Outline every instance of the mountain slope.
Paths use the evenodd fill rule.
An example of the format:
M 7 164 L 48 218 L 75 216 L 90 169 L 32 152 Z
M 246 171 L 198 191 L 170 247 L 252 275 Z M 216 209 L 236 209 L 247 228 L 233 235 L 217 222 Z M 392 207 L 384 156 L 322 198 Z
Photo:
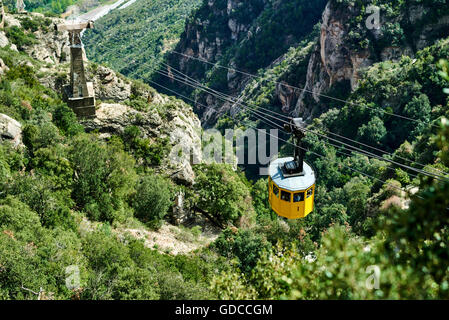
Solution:
M 187 57 L 190 56 L 253 73 L 260 69 L 270 68 L 284 59 L 289 47 L 304 46 L 299 42 L 307 37 L 310 42 L 316 37 L 316 44 L 307 58 L 307 71 L 301 70 L 302 75 L 294 72 L 277 80 L 292 79 L 288 84 L 305 90 L 294 90 L 281 86 L 277 87 L 268 104 L 275 110 L 302 116 L 311 120 L 335 103 L 327 99 L 320 101 L 320 94 L 328 94 L 340 98 L 346 97 L 357 84 L 360 71 L 376 62 L 400 58 L 402 54 L 412 56 L 419 50 L 446 36 L 449 23 L 446 1 L 411 2 L 379 1 L 381 29 L 369 29 L 364 25 L 370 14 L 365 11 L 370 1 L 340 1 L 332 0 L 328 2 L 295 2 L 294 10 L 288 6 L 294 4 L 286 1 L 266 2 L 258 14 L 237 14 L 246 10 L 253 12 L 252 2 L 228 1 L 228 8 L 221 2 L 207 2 L 197 13 L 197 19 L 189 22 L 179 44 L 175 50 L 186 56 L 173 53 L 167 57 L 167 63 L 205 84 L 236 97 L 240 95 L 250 78 L 223 68 L 218 68 Z M 239 109 L 234 104 L 215 99 L 212 95 L 198 92 L 193 95 L 198 102 L 195 109 L 200 116 L 204 126 L 213 126 L 220 117 L 232 109 Z M 177 89 L 182 88 L 184 93 L 191 94 L 193 90 L 163 76 L 157 76 L 156 80 Z M 313 25 L 317 24 L 321 18 L 322 23 L 319 33 L 311 33 Z M 208 27 L 209 21 L 214 21 L 213 26 Z M 306 12 L 307 16 L 301 19 L 301 15 Z
M 87 56 L 94 61 L 101 63 L 106 63 L 111 67 L 125 75 L 135 78 L 146 79 L 150 78 L 164 53 L 175 45 L 184 27 L 184 20 L 198 4 L 200 0 L 159 0 L 155 1 L 139 0 L 123 9 L 118 8 L 96 22 L 95 29 L 89 30 L 84 34 L 83 40 L 85 44 Z
M 307 149 L 306 160 L 314 169 L 317 179 L 314 211 L 304 220 L 287 221 L 276 216 L 268 205 L 267 180 L 247 181 L 247 176 L 255 177 L 246 166 L 245 174 L 229 165 L 213 163 L 192 166 L 191 155 L 173 147 L 178 137 L 198 154 L 212 140 L 201 141 L 201 124 L 190 105 L 95 63 L 88 63 L 88 77 L 94 84 L 98 103 L 96 119 L 79 121 L 61 99 L 61 85 L 68 82 L 67 34 L 57 34 L 50 26 L 58 20 L 35 15 L 7 15 L 5 30 L 0 30 L 0 211 L 0 299 L 62 298 L 67 299 L 445 299 L 449 298 L 449 230 L 449 156 L 449 70 L 447 62 L 449 46 L 445 1 L 376 1 L 388 15 L 381 20 L 384 27 L 376 31 L 363 29 L 364 1 L 332 0 L 323 4 L 322 24 L 318 8 L 295 11 L 290 1 L 208 1 L 195 13 L 199 19 L 189 19 L 179 47 L 211 61 L 229 62 L 258 75 L 253 77 L 186 58 L 179 62 L 174 51 L 166 59 L 205 84 L 218 87 L 252 105 L 280 113 L 275 123 L 282 124 L 281 113 L 306 116 L 309 124 L 303 146 Z M 205 109 L 195 108 L 204 120 L 203 125 L 224 129 L 256 126 L 269 128 L 248 109 L 233 103 L 224 104 L 212 95 L 180 88 L 174 80 L 166 84 L 208 105 Z M 285 15 L 285 34 L 269 33 L 283 25 L 276 12 L 290 11 L 293 18 L 308 14 L 318 22 L 296 31 L 299 22 Z M 199 234 L 212 224 L 220 229 L 218 238 L 211 245 Z M 162 227 L 161 232 L 150 232 L 170 220 L 184 222 L 186 226 L 198 225 L 192 230 Z M 239 51 L 260 46 L 250 61 L 240 60 Z M 292 155 L 292 145 L 282 145 L 279 155 Z M 78 286 L 70 283 L 74 269 L 80 275 Z M 183 163 L 176 163 L 166 154 L 172 151 Z M 174 239 L 191 245 L 170 246 Z M 416 22 L 413 29 L 407 29 L 410 19 Z
M 175 195 L 190 190 L 194 177 L 188 154 L 177 154 L 176 162 L 169 156 L 173 145 L 191 146 L 194 152 L 199 152 L 201 127 L 190 106 L 177 99 L 160 94 L 145 84 L 131 80 L 103 66 L 88 63 L 88 76 L 94 83 L 97 100 L 97 118 L 89 120 L 79 120 L 61 97 L 61 85 L 68 83 L 69 59 L 67 52 L 68 33 L 57 33 L 51 26 L 62 21 L 35 13 L 26 15 L 6 15 L 6 28 L 0 31 L 1 44 L 0 49 L 0 299 L 205 299 L 214 297 L 208 287 L 213 274 L 227 265 L 218 255 L 204 248 L 214 237 L 215 229 L 206 221 L 195 215 L 193 221 L 171 209 Z M 188 220 L 192 229 L 181 226 L 168 226 L 165 220 Z M 203 256 L 191 251 L 205 249 Z
M 188 22 L 180 42 L 175 50 L 183 54 L 227 66 L 233 67 L 247 72 L 254 73 L 267 67 L 287 52 L 290 47 L 297 47 L 305 38 L 310 38 L 314 25 L 318 23 L 326 2 L 321 0 L 312 2 L 300 0 L 292 1 L 269 1 L 259 0 L 249 1 L 231 0 L 229 1 L 205 1 L 202 6 Z M 194 78 L 209 85 L 213 88 L 235 96 L 239 94 L 248 80 L 247 76 L 220 68 L 214 68 L 206 64 L 172 52 L 167 58 L 167 63 Z M 221 101 L 209 95 L 197 94 L 198 103 L 195 110 L 201 117 L 204 126 L 212 126 L 223 113 L 230 109 L 230 104 Z M 155 80 L 177 90 L 182 88 L 184 93 L 191 94 L 193 89 L 172 82 L 163 76 L 155 75 Z M 199 103 L 210 107 L 206 110 Z

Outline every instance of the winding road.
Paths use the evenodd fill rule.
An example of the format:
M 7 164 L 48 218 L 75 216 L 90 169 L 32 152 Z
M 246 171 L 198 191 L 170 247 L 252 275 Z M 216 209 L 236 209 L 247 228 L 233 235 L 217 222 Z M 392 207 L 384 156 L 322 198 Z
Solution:
M 108 14 L 110 11 L 115 9 L 123 5 L 123 7 L 119 9 L 125 8 L 134 3 L 137 0 L 119 0 L 114 3 L 109 5 L 103 5 L 96 8 L 86 13 L 80 15 L 74 18 L 73 16 L 72 16 L 66 19 L 78 22 L 93 21 L 95 21 Z

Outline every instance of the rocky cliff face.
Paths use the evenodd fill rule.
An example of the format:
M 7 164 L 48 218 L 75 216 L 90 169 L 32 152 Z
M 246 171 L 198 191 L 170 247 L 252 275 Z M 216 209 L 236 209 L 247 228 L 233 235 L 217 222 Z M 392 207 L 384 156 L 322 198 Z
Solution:
M 244 74 L 235 72 L 232 68 L 254 73 L 261 69 L 268 68 L 283 60 L 283 56 L 290 47 L 295 47 L 311 32 L 313 27 L 319 20 L 326 1 L 322 0 L 311 2 L 301 0 L 289 1 L 275 1 L 257 0 L 245 1 L 237 0 L 217 1 L 211 0 L 196 12 L 194 18 L 187 22 L 185 31 L 176 49 L 181 55 L 174 53 L 168 57 L 168 63 L 182 72 L 202 82 L 206 82 L 211 87 L 236 97 L 240 96 L 252 78 Z M 236 108 L 234 104 L 206 93 L 196 93 L 194 99 L 198 102 L 195 106 L 195 111 L 200 117 L 204 127 L 213 126 L 221 116 Z M 279 99 L 285 110 L 291 108 L 286 106 L 291 104 L 298 99 L 297 93 L 287 92 L 280 86 Z M 176 80 L 168 80 L 158 76 L 157 81 L 165 81 L 178 91 L 181 86 Z M 216 63 L 231 67 L 227 70 L 209 65 L 194 59 L 189 58 L 189 56 L 212 63 Z M 192 90 L 184 86 L 185 92 L 190 94 Z
M 440 15 L 436 21 L 429 21 L 430 8 L 423 5 L 408 5 L 406 10 L 397 9 L 399 14 L 393 15 L 386 12 L 387 7 L 381 5 L 379 15 L 379 28 L 368 28 L 364 22 L 370 15 L 351 3 L 345 4 L 330 0 L 323 13 L 320 37 L 318 42 L 310 59 L 305 84 L 297 84 L 303 88 L 293 111 L 294 116 L 302 116 L 309 120 L 326 108 L 322 102 L 322 97 L 339 83 L 347 82 L 349 89 L 354 90 L 357 86 L 361 71 L 377 62 L 389 60 L 397 60 L 404 55 L 413 57 L 416 52 L 434 43 L 435 40 L 448 35 L 447 31 L 449 27 L 449 13 Z M 413 31 L 407 30 L 408 26 L 414 26 Z
M 271 101 L 272 106 L 283 112 L 303 117 L 310 120 L 329 108 L 329 99 L 323 99 L 323 94 L 335 96 L 337 91 L 342 100 L 357 87 L 362 71 L 377 62 L 389 60 L 397 60 L 403 55 L 414 57 L 416 52 L 432 44 L 438 39 L 448 35 L 449 17 L 446 1 L 426 3 L 416 2 L 404 4 L 396 1 L 383 1 L 379 6 L 379 21 L 374 21 L 372 15 L 375 11 L 366 10 L 372 2 L 364 1 L 362 6 L 359 2 L 340 0 L 329 0 L 321 12 L 321 27 L 314 46 L 307 57 L 308 65 L 303 77 L 283 73 L 283 77 L 278 78 L 279 82 L 289 79 L 286 83 L 304 90 L 299 90 L 277 84 Z M 186 55 L 245 70 L 238 62 L 238 50 L 233 50 L 232 46 L 243 46 L 251 41 L 264 27 L 261 17 L 267 16 L 271 9 L 274 13 L 266 25 L 273 26 L 277 14 L 285 14 L 281 9 L 289 2 L 280 0 L 273 3 L 263 1 L 257 4 L 253 1 L 245 2 L 236 0 L 216 1 L 210 0 L 202 11 L 209 10 L 207 15 L 200 10 L 192 21 L 187 23 L 185 32 L 176 50 Z M 206 76 L 205 71 L 211 67 L 182 55 L 173 54 L 169 57 L 168 62 L 190 76 L 212 85 L 221 84 L 217 89 L 240 98 L 252 82 L 249 78 L 233 71 L 214 68 Z M 199 103 L 195 108 L 201 119 L 204 127 L 213 126 L 219 118 L 230 110 L 237 110 L 236 106 L 205 93 L 194 96 Z M 274 35 L 278 40 L 279 47 L 286 43 L 296 48 L 299 44 L 297 32 L 289 32 L 286 19 L 284 32 Z M 273 59 L 272 64 L 259 66 L 267 71 L 274 66 L 278 65 L 288 56 L 287 52 Z M 242 7 L 247 7 L 248 13 L 246 19 L 238 19 Z M 252 55 L 258 48 L 252 48 L 247 53 L 248 60 L 253 59 Z M 179 83 L 172 81 L 173 85 L 179 87 Z M 312 12 L 312 7 L 307 12 Z
M 186 24 L 185 30 L 175 50 L 186 56 L 172 54 L 168 59 L 169 64 L 183 72 L 197 79 L 204 79 L 208 65 L 191 59 L 187 56 L 192 56 L 213 63 L 220 61 L 231 47 L 236 45 L 243 39 L 250 37 L 254 23 L 268 1 L 264 0 L 253 0 L 249 1 L 241 0 L 210 0 L 198 10 L 194 18 Z M 232 105 L 207 94 L 200 97 L 200 104 L 195 105 L 195 112 L 200 116 L 203 126 L 207 127 L 211 124 L 215 123 L 218 117 L 229 110 Z M 225 90 L 235 94 L 243 88 L 242 84 L 248 79 L 230 70 L 223 74 L 227 83 Z M 171 85 L 179 91 L 179 83 L 171 81 Z M 159 77 L 158 82 L 164 82 L 168 79 Z M 230 65 L 236 66 L 234 61 L 229 61 Z
M 6 115 L 0 113 L 0 142 L 7 141 L 11 143 L 13 147 L 19 147 L 22 143 L 22 128 L 21 124 L 17 121 Z
M 193 20 L 186 24 L 186 28 L 180 43 L 176 48 L 187 55 L 191 55 L 212 62 L 217 61 L 229 46 L 236 42 L 243 36 L 247 36 L 250 27 L 254 20 L 260 13 L 264 5 L 268 1 L 264 0 L 255 1 L 235 0 L 229 0 L 225 1 L 219 0 L 209 0 L 206 5 L 198 12 Z M 191 68 L 189 58 L 185 57 L 179 57 L 179 65 L 182 70 L 189 72 Z M 245 7 L 246 17 L 241 17 L 235 13 Z
M 154 92 L 151 98 L 152 102 L 148 111 L 139 111 L 127 105 L 118 103 L 101 103 L 96 112 L 96 119 L 81 121 L 87 131 L 98 131 L 103 138 L 109 138 L 112 134 L 121 135 L 128 126 L 138 126 L 141 130 L 144 138 L 150 139 L 155 144 L 159 138 L 167 138 L 169 142 L 170 151 L 156 171 L 168 174 L 173 179 L 179 183 L 184 184 L 192 184 L 194 181 L 194 173 L 192 169 L 191 157 L 197 161 L 201 161 L 202 157 L 201 148 L 201 124 L 199 120 L 195 115 L 191 107 L 182 102 Z M 177 150 L 188 150 L 189 153 L 178 154 Z M 161 110 L 165 110 L 161 112 L 157 110 Z

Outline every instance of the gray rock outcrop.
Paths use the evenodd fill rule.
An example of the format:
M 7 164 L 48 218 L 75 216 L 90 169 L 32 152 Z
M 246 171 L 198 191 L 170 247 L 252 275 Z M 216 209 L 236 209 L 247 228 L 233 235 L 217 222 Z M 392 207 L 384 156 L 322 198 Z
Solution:
M 437 33 L 449 27 L 449 16 L 444 16 L 434 23 L 415 30 L 418 36 L 413 43 L 405 43 L 399 46 L 391 43 L 387 45 L 380 41 L 385 37 L 383 28 L 366 31 L 372 35 L 373 45 L 377 48 L 378 53 L 370 47 L 365 49 L 355 49 L 351 47 L 350 32 L 348 21 L 352 19 L 357 11 L 355 7 L 350 4 L 344 9 L 334 1 L 329 1 L 323 13 L 320 38 L 310 59 L 304 89 L 301 93 L 296 103 L 293 114 L 300 115 L 304 118 L 309 120 L 325 106 L 321 105 L 321 96 L 327 92 L 335 85 L 344 81 L 348 82 L 350 89 L 354 90 L 357 87 L 361 71 L 379 61 L 398 60 L 404 55 L 413 57 L 416 51 L 432 44 Z M 413 25 L 422 18 L 426 8 L 419 6 L 412 6 L 409 10 L 409 17 L 400 15 L 393 21 L 388 21 L 381 15 L 381 26 L 408 18 Z M 359 25 L 360 29 L 366 26 Z
M 194 173 L 192 168 L 191 157 L 197 164 L 202 160 L 201 148 L 201 123 L 189 106 L 179 100 L 175 101 L 165 96 L 155 94 L 151 105 L 149 111 L 138 111 L 124 104 L 114 103 L 102 103 L 97 110 L 95 119 L 83 121 L 82 123 L 88 131 L 98 130 L 103 137 L 107 138 L 114 134 L 122 134 L 126 127 L 133 125 L 138 126 L 143 134 L 143 137 L 155 142 L 157 138 L 168 138 L 171 150 L 167 156 L 155 170 L 168 175 L 177 182 L 188 185 L 194 183 Z M 162 114 L 157 110 L 156 105 L 161 106 Z M 171 106 L 166 108 L 163 106 Z
M 4 114 L 0 114 L 0 142 L 8 141 L 15 147 L 19 147 L 22 143 L 22 127 L 20 123 L 14 119 Z

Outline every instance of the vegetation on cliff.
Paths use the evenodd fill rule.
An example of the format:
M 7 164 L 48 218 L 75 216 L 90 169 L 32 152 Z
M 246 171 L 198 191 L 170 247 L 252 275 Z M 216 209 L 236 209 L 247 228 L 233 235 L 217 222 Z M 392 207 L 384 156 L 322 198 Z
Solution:
M 157 1 L 138 1 L 123 9 L 117 9 L 95 22 L 95 28 L 86 32 L 83 39 L 85 44 L 88 57 L 94 61 L 105 64 L 127 76 L 142 79 L 150 79 L 166 52 L 172 49 L 179 39 L 185 24 L 185 20 L 198 5 L 200 0 L 161 0 Z

